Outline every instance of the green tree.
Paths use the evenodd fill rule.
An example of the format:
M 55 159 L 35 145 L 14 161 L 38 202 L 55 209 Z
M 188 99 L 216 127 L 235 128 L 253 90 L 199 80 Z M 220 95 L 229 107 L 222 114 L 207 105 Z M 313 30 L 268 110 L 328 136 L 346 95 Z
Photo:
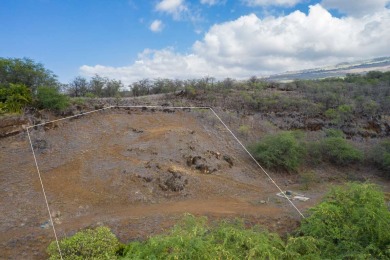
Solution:
M 390 256 L 390 231 L 390 213 L 386 207 L 383 194 L 378 187 L 372 184 L 359 184 L 353 183 L 343 187 L 336 187 L 331 190 L 322 203 L 321 203 L 310 210 L 310 216 L 303 220 L 300 230 L 304 235 L 317 239 L 322 258 L 329 259 L 388 259 Z
M 84 78 L 79 76 L 75 78 L 69 83 L 67 91 L 70 96 L 75 97 L 83 97 L 87 94 L 89 90 L 89 86 L 88 81 Z
M 21 59 L 17 58 L 0 58 L 0 85 L 8 87 L 10 83 L 24 85 L 28 87 L 33 95 L 36 94 L 36 91 L 39 86 L 58 86 L 57 76 L 53 74 L 50 70 L 48 70 L 40 63 L 35 62 L 31 59 L 25 58 Z
M 89 91 L 98 97 L 102 97 L 103 95 L 103 90 L 106 85 L 109 79 L 101 77 L 100 76 L 96 74 L 94 77 L 92 77 L 89 83 Z
M 106 86 L 103 90 L 103 96 L 108 97 L 114 97 L 118 95 L 122 87 L 123 89 L 123 85 L 121 81 L 113 80 L 109 80 L 108 82 L 107 80 Z

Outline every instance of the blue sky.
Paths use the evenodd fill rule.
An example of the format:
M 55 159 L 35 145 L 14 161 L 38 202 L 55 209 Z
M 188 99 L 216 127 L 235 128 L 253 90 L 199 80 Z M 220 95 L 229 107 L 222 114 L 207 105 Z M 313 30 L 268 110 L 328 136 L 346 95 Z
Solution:
M 197 1 L 181 0 L 155 0 L 149 1 L 129 0 L 0 0 L 0 57 L 28 57 L 40 62 L 59 76 L 60 81 L 66 83 L 77 75 L 90 76 L 96 73 L 103 76 L 120 79 L 127 84 L 143 78 L 187 78 L 207 76 L 244 78 L 253 75 L 264 75 L 286 71 L 333 64 L 338 62 L 390 55 L 388 45 L 390 41 L 390 17 L 387 0 L 374 0 L 370 1 L 356 0 L 324 0 L 320 1 L 300 0 L 201 0 Z

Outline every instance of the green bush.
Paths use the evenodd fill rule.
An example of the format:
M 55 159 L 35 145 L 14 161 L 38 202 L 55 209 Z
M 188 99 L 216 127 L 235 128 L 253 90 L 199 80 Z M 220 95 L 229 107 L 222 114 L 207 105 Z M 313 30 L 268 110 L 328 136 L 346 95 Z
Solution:
M 176 225 L 170 233 L 165 235 L 155 236 L 144 242 L 133 242 L 128 245 L 125 250 L 125 259 L 277 259 L 282 257 L 284 253 L 284 243 L 277 234 L 271 234 L 265 231 L 261 231 L 254 229 L 245 229 L 243 223 L 238 221 L 235 223 L 221 222 L 218 226 L 214 227 L 207 226 L 207 218 L 196 218 L 191 215 L 187 215 L 180 224 Z
M 56 88 L 50 87 L 39 87 L 37 93 L 37 100 L 39 107 L 46 109 L 55 110 L 62 110 L 68 107 L 69 105 L 69 99 L 66 95 L 59 93 L 59 92 Z
M 89 229 L 81 231 L 70 237 L 62 239 L 59 243 L 63 259 L 75 260 L 90 259 L 116 259 L 116 254 L 121 246 L 118 240 L 108 227 L 99 227 L 95 229 Z M 60 256 L 58 250 L 57 245 L 54 240 L 49 246 L 47 250 L 51 260 L 60 259 Z
M 25 85 L 19 84 L 14 84 L 10 83 L 7 87 L 1 87 L 0 90 L 0 114 L 2 110 L 5 113 L 21 113 L 24 107 L 31 103 L 32 99 L 31 96 L 31 92 Z
M 371 152 L 371 160 L 381 169 L 389 173 L 389 178 L 390 176 L 390 139 L 386 139 L 388 140 L 384 140 L 373 148 Z
M 345 134 L 340 130 L 339 129 L 335 129 L 331 128 L 332 129 L 326 129 L 325 131 L 326 137 L 332 137 L 341 138 L 345 138 Z
M 266 167 L 279 170 L 280 169 L 288 171 L 297 171 L 297 169 L 301 164 L 306 151 L 303 145 L 299 142 L 296 134 L 292 132 L 282 132 L 275 135 L 270 135 L 263 138 L 260 142 L 249 148 L 252 153 L 257 160 Z
M 324 201 L 310 210 L 311 213 L 309 217 L 303 220 L 300 230 L 303 234 L 316 239 L 320 250 L 322 259 L 388 259 L 390 256 L 390 213 L 386 207 L 383 193 L 374 184 L 362 184 L 351 183 L 344 187 L 334 187 L 325 198 Z
M 343 104 L 345 105 L 341 105 L 336 109 L 332 109 L 332 108 L 325 111 L 325 116 L 332 120 L 333 123 L 337 124 L 341 124 L 345 122 L 346 121 L 351 119 L 353 115 L 353 107 L 350 105 L 349 105 Z
M 328 160 L 333 163 L 337 165 L 344 166 L 353 163 L 362 161 L 363 157 L 363 153 L 359 150 L 352 146 L 348 141 L 343 138 L 339 137 L 328 137 L 322 140 L 320 144 L 323 156 L 323 158 Z
M 250 126 L 246 125 L 241 125 L 238 130 L 239 133 L 244 136 L 248 136 L 248 133 L 249 135 L 251 129 Z
M 302 187 L 304 190 L 308 190 L 310 187 L 312 185 L 317 182 L 318 182 L 318 179 L 315 172 L 313 171 L 306 171 L 299 174 L 300 180 L 301 184 L 302 182 Z
M 317 166 L 319 164 L 323 161 L 323 153 L 322 149 L 321 142 L 317 141 L 319 142 L 309 142 L 305 143 L 305 145 L 307 153 L 306 161 L 309 165 L 313 166 Z

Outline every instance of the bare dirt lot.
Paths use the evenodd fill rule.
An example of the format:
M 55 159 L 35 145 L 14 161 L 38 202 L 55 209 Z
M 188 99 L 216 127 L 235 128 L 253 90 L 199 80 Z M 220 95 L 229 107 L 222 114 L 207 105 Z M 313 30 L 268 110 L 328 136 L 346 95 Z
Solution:
M 261 224 L 274 231 L 285 233 L 292 230 L 300 218 L 297 212 L 283 199 L 275 195 L 278 191 L 219 122 L 214 119 L 210 111 L 119 109 L 109 109 L 78 118 L 30 129 L 31 136 L 55 227 L 60 238 L 73 234 L 83 228 L 101 225 L 109 226 L 122 242 L 143 238 L 161 232 L 170 227 L 186 212 L 197 215 L 205 215 L 213 219 L 224 217 L 243 217 L 248 225 Z M 26 134 L 22 134 L 0 140 L 0 259 L 47 259 L 45 249 L 54 237 L 34 161 Z M 299 209 L 307 207 L 315 201 L 308 203 L 297 202 Z

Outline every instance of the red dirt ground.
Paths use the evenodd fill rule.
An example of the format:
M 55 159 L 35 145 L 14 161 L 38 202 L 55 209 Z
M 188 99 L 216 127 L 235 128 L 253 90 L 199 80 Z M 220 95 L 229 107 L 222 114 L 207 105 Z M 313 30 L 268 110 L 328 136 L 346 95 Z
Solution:
M 104 225 L 108 225 L 123 243 L 162 232 L 173 225 L 185 213 L 207 216 L 211 219 L 242 217 L 248 225 L 260 224 L 284 234 L 296 227 L 300 215 L 283 199 L 276 197 L 277 189 L 256 166 L 223 126 L 207 119 L 212 117 L 210 112 L 173 110 L 157 111 L 136 109 L 126 110 L 113 109 L 30 130 L 50 207 L 59 239 L 72 234 L 83 228 Z M 27 137 L 25 134 L 0 140 L 0 212 L 0 259 L 47 259 L 45 249 L 54 238 L 53 231 L 47 223 L 49 217 Z M 302 210 L 315 202 L 308 203 L 297 202 Z M 227 158 L 232 158 L 233 165 L 229 164 Z M 196 157 L 197 163 L 191 160 Z

